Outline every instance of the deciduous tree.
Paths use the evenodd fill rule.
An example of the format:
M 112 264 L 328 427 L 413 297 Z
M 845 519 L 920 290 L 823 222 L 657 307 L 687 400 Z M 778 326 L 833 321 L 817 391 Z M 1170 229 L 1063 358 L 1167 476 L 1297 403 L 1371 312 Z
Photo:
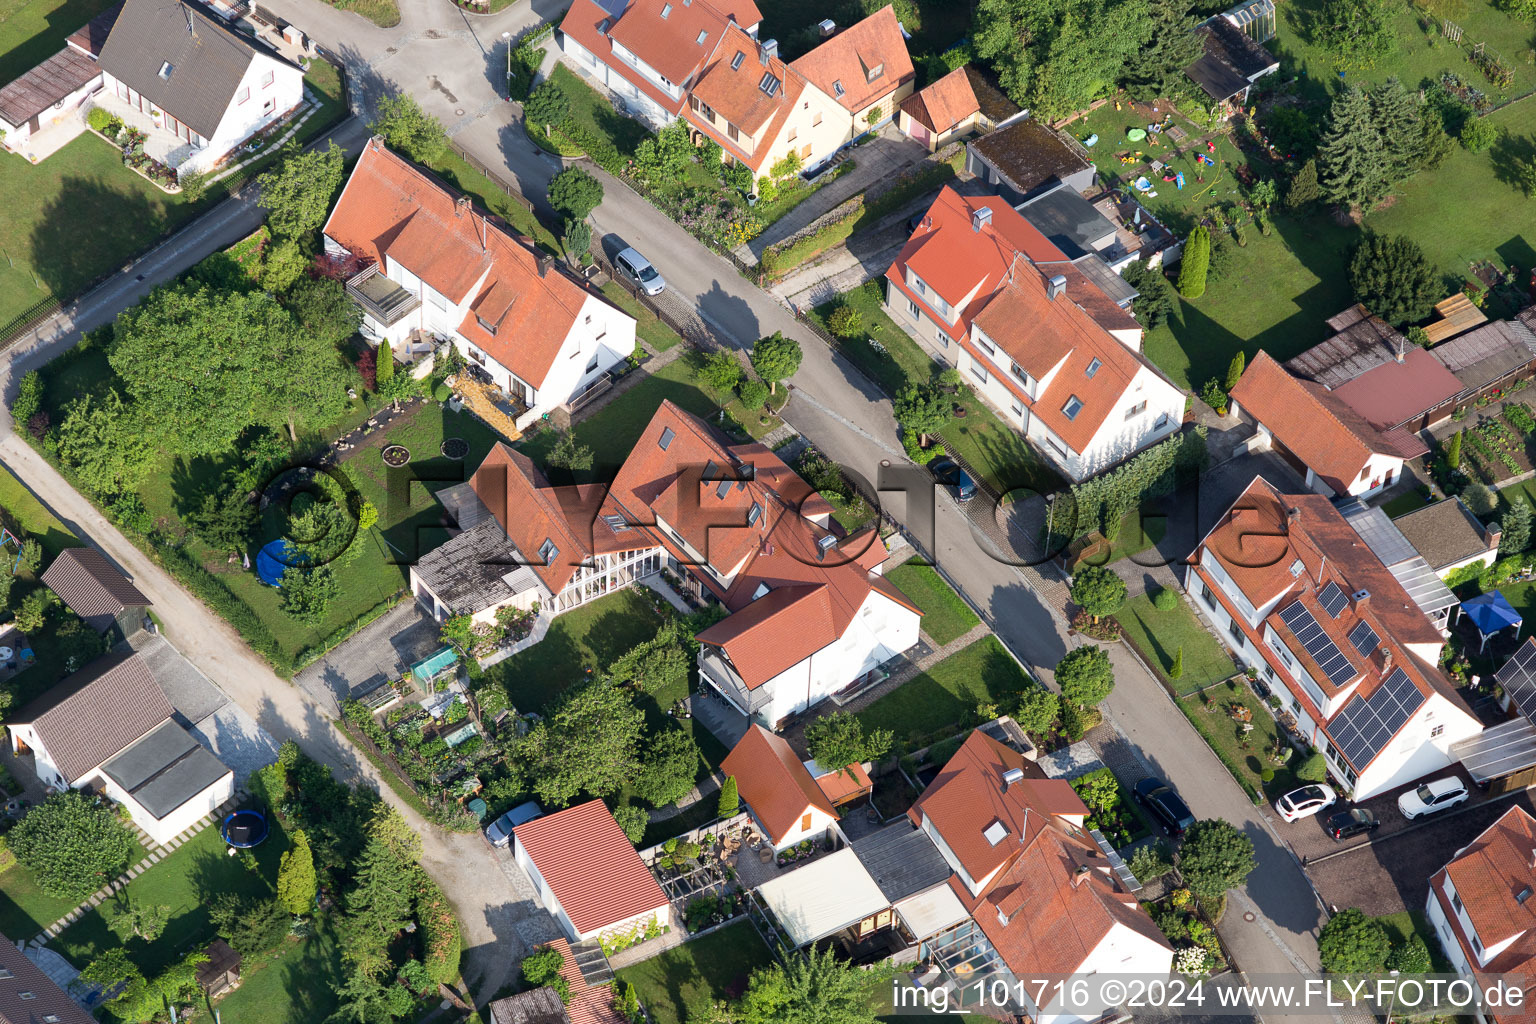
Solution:
M 145 480 L 156 459 L 156 450 L 137 414 L 128 407 L 115 389 L 109 389 L 97 398 L 87 394 L 66 405 L 64 417 L 53 436 L 60 460 L 72 468 L 82 484 L 97 496 L 111 495 L 134 490 Z
M 1390 939 L 1380 922 L 1367 916 L 1358 908 L 1348 908 L 1335 915 L 1325 923 L 1318 936 L 1318 948 L 1323 970 L 1332 973 L 1379 973 L 1385 970 L 1387 959 L 1391 951 Z
M 550 204 L 558 211 L 573 220 L 582 221 L 602 202 L 604 190 L 600 181 L 581 167 L 571 166 L 563 170 L 551 180 L 547 193 Z
M 923 385 L 909 384 L 896 397 L 893 403 L 894 416 L 905 432 L 916 437 L 918 444 L 926 446 L 930 436 L 939 432 L 952 418 L 952 409 L 950 399 L 937 389 Z
M 1152 35 L 1153 24 L 1147 0 L 1073 0 L 1060 4 L 1044 4 L 1034 0 L 980 0 L 974 12 L 976 54 L 993 65 L 1007 94 L 1042 120 L 1051 120 L 1082 107 L 1112 88 Z
M 803 354 L 799 343 L 791 338 L 785 338 L 781 332 L 776 332 L 772 335 L 760 338 L 755 342 L 751 355 L 752 367 L 770 387 L 770 392 L 776 392 L 776 383 L 793 375 L 799 368 Z
M 640 771 L 633 785 L 636 794 L 657 808 L 673 803 L 688 793 L 694 786 L 702 756 L 698 746 L 689 732 L 679 727 L 669 727 L 659 731 L 649 742 Z
M 26 814 L 5 838 L 19 861 L 33 872 L 40 888 L 50 896 L 80 901 L 128 869 L 133 846 L 132 836 L 109 806 L 98 806 L 92 798 L 72 789 L 52 796 Z
M 740 1024 L 875 1024 L 873 993 L 877 978 L 877 972 L 866 972 L 839 957 L 829 944 L 819 948 L 811 947 L 805 956 L 789 956 L 784 965 L 777 964 L 753 972 L 748 989 L 740 1005 Z
M 1173 96 L 1185 89 L 1185 69 L 1203 54 L 1202 37 L 1194 31 L 1198 19 L 1189 0 L 1149 0 L 1146 18 L 1151 30 L 1147 42 L 1127 63 L 1125 85 L 1137 100 L 1150 101 Z
M 695 373 L 700 382 L 711 388 L 721 391 L 731 391 L 743 377 L 743 370 L 740 363 L 731 351 L 719 350 L 708 356 Z
M 649 823 L 649 814 L 642 808 L 633 804 L 622 804 L 614 809 L 613 814 L 618 825 L 632 844 L 638 845 L 642 840 Z
M 281 579 L 282 606 L 284 611 L 312 626 L 317 625 L 323 620 L 332 602 L 340 594 L 340 586 L 330 565 L 321 565 L 312 568 L 290 567 L 283 572 Z
M 564 122 L 569 115 L 569 100 L 557 84 L 547 80 L 535 89 L 524 106 L 524 115 L 525 123 L 543 128 L 547 137 L 549 129 Z
M 812 720 L 805 728 L 804 736 L 810 756 L 823 768 L 834 771 L 842 771 L 851 765 L 881 760 L 889 751 L 894 739 L 893 732 L 885 729 L 876 729 L 866 732 L 860 720 L 849 712 L 835 711 Z
M 1402 8 L 1400 0 L 1324 0 L 1315 18 L 1315 34 L 1318 42 L 1329 52 L 1335 67 L 1340 70 L 1364 70 L 1372 68 L 1391 57 L 1397 51 L 1398 43 L 1394 23 Z
M 514 746 L 514 758 L 519 768 L 530 778 L 533 790 L 547 806 L 565 806 L 583 791 L 595 796 L 605 796 L 619 791 L 640 770 L 639 745 L 645 714 L 633 704 L 627 693 L 603 678 L 581 688 L 566 698 Z
M 1187 887 L 1199 898 L 1209 904 L 1219 902 L 1229 888 L 1240 886 L 1257 865 L 1252 840 L 1228 822 L 1218 819 L 1199 820 L 1187 830 L 1180 854 L 1179 866 Z
M 361 320 L 361 309 L 346 296 L 343 284 L 330 278 L 306 276 L 298 280 L 284 295 L 282 300 L 302 328 L 318 343 L 337 346 L 357 333 Z
M 586 471 L 592 468 L 594 455 L 591 448 L 577 441 L 573 433 L 566 430 L 559 438 L 547 456 L 547 462 L 551 465 L 574 471 Z
M 1096 645 L 1085 645 L 1068 652 L 1058 663 L 1055 670 L 1055 679 L 1064 700 L 1079 707 L 1096 706 L 1106 698 L 1114 687 L 1113 669 L 1107 653 Z
M 448 136 L 441 123 L 423 110 L 414 98 L 407 94 L 402 93 L 380 99 L 377 107 L 377 117 L 369 128 L 374 134 L 381 135 L 389 146 L 419 163 L 430 164 L 439 159 L 448 147 Z
M 277 166 L 259 176 L 257 182 L 260 192 L 259 205 L 268 211 L 267 222 L 273 234 L 286 239 L 295 239 L 318 229 L 324 224 L 342 180 L 344 154 L 333 140 L 325 150 L 302 151 L 294 143 L 285 148 L 282 160 Z

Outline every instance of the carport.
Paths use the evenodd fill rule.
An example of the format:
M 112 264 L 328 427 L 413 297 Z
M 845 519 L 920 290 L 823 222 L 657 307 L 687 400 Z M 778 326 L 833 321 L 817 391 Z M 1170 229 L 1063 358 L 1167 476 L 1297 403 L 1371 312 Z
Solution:
M 1505 779 L 1515 773 L 1536 767 L 1536 725 L 1523 716 L 1485 730 L 1480 734 L 1452 745 L 1451 752 L 1461 763 L 1477 784 L 1486 785 L 1496 779 Z M 1499 791 L 1507 790 L 1511 786 L 1501 785 Z

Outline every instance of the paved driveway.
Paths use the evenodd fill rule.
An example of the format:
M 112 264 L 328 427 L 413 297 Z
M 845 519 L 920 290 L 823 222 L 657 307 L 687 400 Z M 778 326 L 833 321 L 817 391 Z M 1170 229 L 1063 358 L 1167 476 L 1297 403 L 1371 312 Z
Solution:
M 408 601 L 380 617 L 322 659 L 296 675 L 295 680 L 313 700 L 338 711 L 347 697 L 363 694 L 385 682 L 400 678 L 410 667 L 442 647 L 438 627 L 415 601 Z
M 1453 811 L 1370 843 L 1308 865 L 1308 871 L 1326 901 L 1339 908 L 1357 906 L 1371 915 L 1391 914 L 1406 909 L 1423 909 L 1428 892 L 1428 878 L 1512 806 L 1521 806 L 1529 813 L 1536 813 L 1536 803 L 1528 790 Z

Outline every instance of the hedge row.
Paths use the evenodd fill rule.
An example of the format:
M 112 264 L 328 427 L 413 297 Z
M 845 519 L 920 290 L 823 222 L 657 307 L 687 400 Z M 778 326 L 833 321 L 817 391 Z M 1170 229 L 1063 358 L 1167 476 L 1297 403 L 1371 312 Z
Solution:
M 290 679 L 295 671 L 294 661 L 283 650 L 266 624 L 215 575 L 211 573 L 181 547 L 155 546 L 152 551 L 158 563 L 200 600 L 229 623 L 255 652 L 267 659 L 277 674 Z
M 462 945 L 460 926 L 453 909 L 442 889 L 422 870 L 417 873 L 417 882 L 414 897 L 416 919 L 423 931 L 424 965 L 434 982 L 445 984 L 453 983 L 458 977 Z

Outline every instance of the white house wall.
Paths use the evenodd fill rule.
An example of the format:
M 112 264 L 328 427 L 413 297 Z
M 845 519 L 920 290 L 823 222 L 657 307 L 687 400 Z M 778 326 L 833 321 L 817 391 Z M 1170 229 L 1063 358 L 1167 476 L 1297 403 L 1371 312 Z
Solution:
M 633 353 L 635 344 L 635 320 L 608 302 L 589 295 L 573 323 L 531 406 L 543 412 L 564 404 L 592 381 L 622 362 Z
M 1444 698 L 1437 694 L 1428 699 L 1416 714 L 1406 723 L 1397 736 L 1359 776 L 1355 789 L 1354 800 L 1363 800 L 1430 774 L 1450 768 L 1458 762 L 1449 749 L 1452 744 L 1482 732 L 1481 723 L 1462 712 Z M 1437 726 L 1443 729 L 1438 735 L 1430 735 Z
M 676 119 L 676 115 L 667 110 L 618 72 L 607 65 L 604 60 L 564 32 L 558 32 L 562 51 L 606 89 L 623 100 L 630 112 L 656 127 L 664 127 Z
M 877 591 L 872 589 L 840 638 L 764 684 L 757 691 L 769 695 L 768 701 L 757 712 L 758 717 L 771 726 L 785 718 L 818 703 L 917 642 L 921 618 L 918 614 L 898 604 Z
M 11 748 L 14 753 L 18 748 L 18 744 L 24 744 L 32 753 L 34 760 L 34 769 L 37 776 L 45 785 L 60 789 L 66 788 L 67 783 L 41 742 L 34 728 L 27 724 L 14 724 L 8 726 L 11 736 Z
M 1072 974 L 1080 976 L 1138 974 L 1164 978 L 1171 974 L 1174 954 L 1172 950 L 1145 935 L 1117 922 Z M 1033 1016 L 1042 1024 L 1082 1024 L 1099 1019 L 1108 1012 L 1116 1009 L 1116 1005 L 1053 1006 L 1049 1004 Z
M 579 942 L 581 937 L 560 903 L 548 886 L 539 870 L 520 843 L 517 843 L 514 831 L 513 841 L 515 862 L 527 873 L 534 886 L 541 906 L 553 916 L 559 924 L 567 939 L 572 942 Z
M 754 810 L 752 815 L 764 832 L 770 835 L 776 852 L 783 850 L 804 840 L 820 838 L 838 820 L 818 808 L 807 804 L 796 818 L 793 825 L 783 836 L 773 837 Z M 802 826 L 809 814 L 809 826 Z
M 131 795 L 105 774 L 95 776 L 102 784 L 103 790 L 111 799 L 125 807 L 133 821 L 157 844 L 163 845 L 195 824 L 230 799 L 233 793 L 234 776 L 231 770 L 213 784 L 161 819 L 157 819 L 138 803 Z
M 183 167 L 194 172 L 207 170 L 256 132 L 275 122 L 303 100 L 303 71 L 262 54 L 256 53 L 235 91 L 215 133 L 202 148 L 195 150 Z M 250 97 L 243 103 L 236 102 L 244 88 L 250 88 Z M 260 83 L 269 71 L 273 74 L 273 82 L 265 87 Z M 166 111 L 174 117 L 176 111 Z

